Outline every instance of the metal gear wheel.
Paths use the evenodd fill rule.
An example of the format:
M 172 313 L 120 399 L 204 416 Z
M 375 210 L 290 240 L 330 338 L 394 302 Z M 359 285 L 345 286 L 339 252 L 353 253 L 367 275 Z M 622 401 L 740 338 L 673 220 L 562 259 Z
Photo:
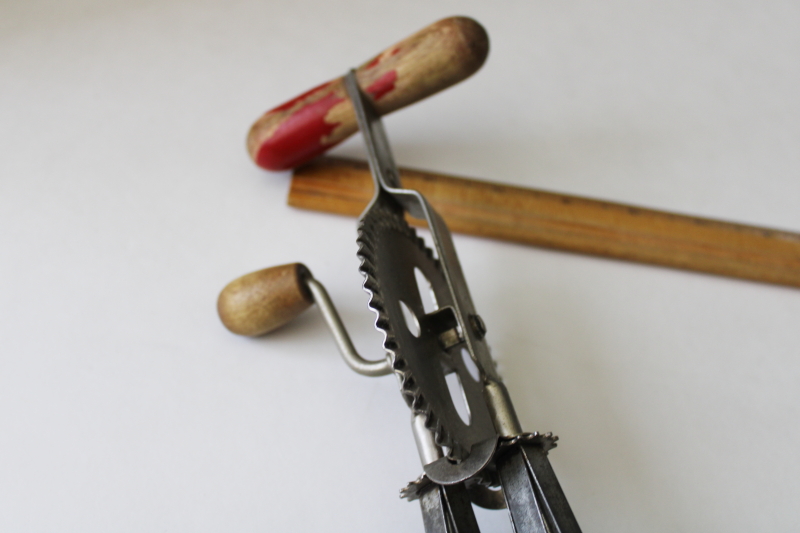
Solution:
M 361 259 L 360 270 L 365 277 L 364 288 L 370 295 L 369 307 L 377 314 L 375 325 L 385 334 L 384 347 L 391 357 L 393 369 L 398 376 L 403 397 L 415 414 L 424 414 L 427 428 L 433 432 L 437 444 L 447 449 L 448 458 L 457 461 L 469 454 L 471 446 L 477 443 L 480 435 L 493 434 L 494 429 L 483 395 L 483 386 L 469 369 L 462 353 L 463 341 L 462 332 L 452 308 L 453 303 L 439 262 L 404 219 L 402 208 L 390 197 L 381 195 L 361 219 L 358 231 L 358 255 Z M 451 373 L 457 374 L 469 412 L 469 420 L 463 420 L 456 409 L 446 378 Z M 428 287 L 418 287 L 414 269 L 419 270 L 429 282 L 438 309 L 426 314 L 420 293 Z

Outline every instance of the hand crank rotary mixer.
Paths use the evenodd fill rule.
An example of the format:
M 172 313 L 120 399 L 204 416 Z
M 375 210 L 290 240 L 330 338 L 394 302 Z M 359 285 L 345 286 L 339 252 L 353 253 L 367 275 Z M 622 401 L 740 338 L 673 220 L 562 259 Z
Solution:
M 324 287 L 300 264 L 285 265 L 251 273 L 230 283 L 222 292 L 217 305 L 224 325 L 237 334 L 260 335 L 285 324 L 313 303 L 317 303 L 347 364 L 355 371 L 368 376 L 397 375 L 401 392 L 412 413 L 412 426 L 424 473 L 400 491 L 403 498 L 420 501 L 426 533 L 479 532 L 471 504 L 493 509 L 507 508 L 516 533 L 581 531 L 546 456 L 558 439 L 551 434 L 523 432 L 485 341 L 486 327 L 474 307 L 447 225 L 419 192 L 403 188 L 379 116 L 462 80 L 480 67 L 488 51 L 488 40 L 482 26 L 470 19 L 458 17 L 442 20 L 389 49 L 355 71 L 315 89 L 267 113 L 252 129 L 248 145 L 257 164 L 272 169 L 294 166 L 319 154 L 360 128 L 366 143 L 376 193 L 358 223 L 358 254 L 370 308 L 378 315 L 374 325 L 384 333 L 385 359 L 368 362 L 357 353 Z M 459 415 L 448 386 L 448 377 L 457 376 L 469 414 L 467 421 Z M 433 246 L 429 248 L 406 221 L 406 214 L 426 223 Z M 433 304 L 424 305 L 420 291 L 430 290 Z

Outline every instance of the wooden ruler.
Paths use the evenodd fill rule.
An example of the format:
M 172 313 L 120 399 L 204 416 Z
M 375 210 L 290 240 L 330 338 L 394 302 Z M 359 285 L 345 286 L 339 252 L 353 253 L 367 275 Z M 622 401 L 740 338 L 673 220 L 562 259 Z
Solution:
M 451 231 L 555 249 L 671 267 L 764 282 L 800 287 L 800 234 L 675 214 L 616 203 L 401 168 L 402 186 L 420 191 L 443 217 Z M 359 216 L 373 195 L 372 178 L 366 163 L 333 157 L 322 157 L 294 172 L 288 200 L 290 206 L 351 216 Z M 411 224 L 424 225 L 420 221 L 410 220 Z

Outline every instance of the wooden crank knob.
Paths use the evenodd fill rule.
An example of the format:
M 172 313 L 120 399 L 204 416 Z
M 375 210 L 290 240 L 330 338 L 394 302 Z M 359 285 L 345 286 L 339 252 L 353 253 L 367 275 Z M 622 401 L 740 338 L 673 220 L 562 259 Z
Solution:
M 382 52 L 356 69 L 357 82 L 372 100 L 379 114 L 383 115 L 429 96 L 466 78 L 478 70 L 486 59 L 489 48 L 488 35 L 479 23 L 467 17 L 451 17 L 436 22 Z M 251 128 L 247 142 L 248 150 L 255 163 L 268 170 L 283 170 L 299 166 L 344 140 L 358 129 L 353 107 L 346 94 L 343 78 L 338 78 L 321 85 L 265 113 Z
M 217 306 L 220 319 L 227 329 L 239 335 L 256 336 L 265 334 L 291 321 L 315 302 L 306 284 L 306 280 L 312 277 L 307 267 L 300 263 L 294 263 L 268 268 L 247 274 L 229 283 L 220 293 Z

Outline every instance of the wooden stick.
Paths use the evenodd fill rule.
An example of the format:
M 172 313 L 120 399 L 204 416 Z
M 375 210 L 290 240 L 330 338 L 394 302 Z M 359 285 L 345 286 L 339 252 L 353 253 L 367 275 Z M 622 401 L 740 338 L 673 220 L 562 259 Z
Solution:
M 379 114 L 383 115 L 431 95 L 468 77 L 481 67 L 488 55 L 489 43 L 485 29 L 474 20 L 464 17 L 452 17 L 436 22 L 382 52 L 356 69 L 356 77 L 359 85 L 373 102 Z M 358 129 L 353 106 L 347 96 L 342 77 L 338 78 L 313 89 L 265 113 L 251 128 L 247 142 L 249 154 L 258 165 L 271 170 L 281 170 L 295 167 L 308 161 L 344 140 Z
M 585 198 L 401 168 L 403 187 L 420 190 L 445 220 L 451 231 L 550 248 L 772 283 L 800 287 L 800 234 L 699 218 Z M 331 157 L 323 157 L 295 171 L 287 203 L 296 207 L 352 216 L 360 215 L 373 194 L 372 178 L 366 163 Z

